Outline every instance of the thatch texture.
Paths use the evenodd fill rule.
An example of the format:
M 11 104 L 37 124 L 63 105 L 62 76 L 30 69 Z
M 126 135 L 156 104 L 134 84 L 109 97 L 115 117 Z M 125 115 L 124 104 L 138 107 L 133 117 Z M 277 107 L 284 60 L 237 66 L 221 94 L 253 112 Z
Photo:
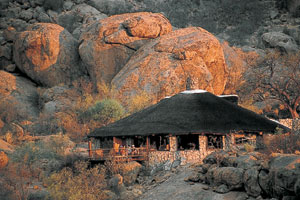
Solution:
M 180 93 L 169 98 L 164 99 L 158 103 L 143 110 L 102 128 L 97 129 L 88 136 L 90 137 L 113 136 L 152 135 L 153 134 L 177 134 L 200 133 L 228 133 L 237 131 L 264 132 L 273 133 L 278 126 L 288 131 L 288 128 L 248 110 L 226 100 L 216 96 L 208 92 L 203 92 L 199 93 Z

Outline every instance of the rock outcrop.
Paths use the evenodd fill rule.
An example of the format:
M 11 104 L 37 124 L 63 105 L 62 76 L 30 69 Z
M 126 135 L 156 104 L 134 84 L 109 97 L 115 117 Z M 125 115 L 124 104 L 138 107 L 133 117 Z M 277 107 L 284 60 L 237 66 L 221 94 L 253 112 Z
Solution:
M 294 199 L 299 198 L 300 168 L 300 155 L 284 154 L 274 155 L 270 160 L 266 160 L 262 154 L 256 152 L 250 153 L 246 153 L 226 152 L 222 151 L 220 152 L 215 152 L 209 155 L 203 160 L 204 164 L 196 166 L 194 175 L 187 178 L 188 181 L 208 183 L 216 192 L 225 193 L 237 189 L 242 190 L 243 188 L 250 197 L 261 198 L 258 196 L 273 197 L 281 199 L 289 198 Z
M 76 101 L 79 96 L 79 95 L 76 91 L 71 89 L 66 86 L 54 86 L 54 87 L 46 89 L 40 96 L 39 100 L 39 104 L 41 108 L 41 112 L 47 115 L 52 115 L 58 112 L 66 111 L 67 110 L 72 108 L 76 105 Z
M 133 161 L 133 162 L 126 163 L 121 165 L 120 168 L 120 173 L 123 177 L 123 181 L 125 185 L 131 185 L 135 183 L 137 179 L 137 177 L 140 171 L 142 166 L 138 163 Z
M 14 151 L 14 147 L 12 145 L 1 139 L 0 140 L 0 149 L 4 151 L 5 152 L 6 152 L 10 153 Z
M 70 84 L 75 79 L 82 75 L 83 71 L 78 63 L 79 57 L 77 50 L 78 44 L 77 40 L 74 39 L 71 34 L 59 25 L 47 23 L 38 23 L 31 26 L 25 31 L 20 33 L 17 38 L 14 45 L 14 59 L 19 69 L 39 84 L 50 87 L 61 83 L 66 84 Z
M 93 82 L 96 84 L 101 81 L 104 81 L 109 84 L 112 79 L 123 67 L 135 51 L 148 41 L 155 38 L 166 34 L 172 30 L 171 24 L 169 22 L 162 14 L 143 12 L 141 13 L 132 13 L 112 16 L 96 22 L 89 27 L 87 32 L 83 33 L 81 37 L 81 44 L 79 48 L 79 52 L 82 59 L 87 68 Z
M 15 122 L 30 121 L 32 122 L 37 119 L 39 113 L 38 106 L 37 101 L 38 103 L 38 94 L 35 85 L 28 80 L 22 77 L 18 76 L 14 76 L 13 74 L 0 70 L 0 110 L 1 108 L 0 114 L 1 118 L 4 123 L 9 123 L 15 121 Z
M 192 27 L 183 29 L 176 30 L 153 41 L 145 45 L 137 51 L 119 73 L 112 79 L 112 84 L 125 96 L 129 96 L 133 95 L 140 90 L 146 91 L 150 95 L 157 97 L 158 100 L 166 96 L 173 95 L 185 89 L 204 89 L 215 94 L 221 94 L 224 90 L 227 78 L 227 69 L 222 48 L 219 42 L 212 34 L 201 28 Z
M 207 178 L 209 184 L 219 186 L 223 184 L 225 184 L 228 188 L 229 190 L 227 191 L 234 189 L 240 189 L 243 185 L 242 179 L 243 175 L 243 169 L 231 167 L 213 167 L 215 168 L 211 168 L 208 170 L 206 178 Z
M 259 184 L 264 192 L 272 196 L 281 198 L 284 196 L 292 196 L 296 195 L 300 197 L 298 192 L 296 188 L 300 186 L 296 184 L 300 177 L 300 155 L 278 155 L 273 158 L 269 161 L 268 166 L 262 169 L 262 170 L 259 174 Z
M 262 193 L 262 190 L 259 184 L 258 179 L 259 171 L 259 167 L 255 167 L 248 169 L 244 172 L 243 179 L 244 187 L 246 191 L 246 193 L 250 195 L 250 196 L 257 197 Z
M 8 158 L 6 154 L 2 151 L 0 153 L 0 170 L 6 166 L 8 162 Z
M 108 182 L 108 185 L 112 191 L 113 191 L 117 194 L 119 194 L 123 193 L 126 189 L 123 182 L 123 177 L 119 174 L 114 175 Z
M 280 32 L 267 32 L 269 33 L 264 33 L 262 36 L 262 40 L 264 43 L 266 47 L 277 48 L 280 50 L 284 52 L 294 52 L 298 50 L 298 47 L 296 41 L 290 36 Z
M 57 17 L 57 23 L 61 26 L 65 28 L 71 33 L 72 33 L 83 24 L 89 23 L 106 18 L 108 16 L 102 13 L 101 13 L 96 9 L 86 4 L 81 4 L 73 6 L 71 10 L 60 13 Z

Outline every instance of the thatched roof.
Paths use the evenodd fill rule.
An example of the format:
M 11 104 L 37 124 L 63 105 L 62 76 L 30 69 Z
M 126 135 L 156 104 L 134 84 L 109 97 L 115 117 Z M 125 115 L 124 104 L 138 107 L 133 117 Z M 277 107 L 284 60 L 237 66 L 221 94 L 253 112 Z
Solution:
M 265 132 L 274 132 L 276 127 L 280 127 L 288 131 L 288 128 L 255 113 L 205 91 L 185 91 L 169 98 L 163 99 L 158 103 L 109 125 L 104 127 L 99 128 L 92 132 L 88 137 L 115 136 L 150 135 L 153 134 L 177 134 L 200 133 L 229 133 L 234 131 Z

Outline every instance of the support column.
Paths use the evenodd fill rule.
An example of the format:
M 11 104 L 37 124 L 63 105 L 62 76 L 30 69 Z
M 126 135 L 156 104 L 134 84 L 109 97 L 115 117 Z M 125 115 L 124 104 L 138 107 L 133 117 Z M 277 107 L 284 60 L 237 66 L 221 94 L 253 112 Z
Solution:
M 176 136 L 169 136 L 170 150 L 170 151 L 174 151 L 172 152 L 177 151 L 177 140 Z
M 88 145 L 88 152 L 89 158 L 92 158 L 92 143 L 90 139 L 89 138 Z
M 207 138 L 205 135 L 199 135 L 199 151 L 202 152 L 206 152 L 207 151 L 207 147 L 208 143 Z
M 149 154 L 150 144 L 150 140 L 148 135 L 146 138 L 146 155 L 147 153 L 146 157 L 147 155 L 147 159 L 148 161 Z
M 232 148 L 235 144 L 235 137 L 234 133 L 230 133 L 226 135 L 225 148 L 227 150 L 233 149 Z
M 261 149 L 264 148 L 263 135 L 261 131 L 258 136 L 257 134 L 256 137 L 256 147 L 257 149 Z

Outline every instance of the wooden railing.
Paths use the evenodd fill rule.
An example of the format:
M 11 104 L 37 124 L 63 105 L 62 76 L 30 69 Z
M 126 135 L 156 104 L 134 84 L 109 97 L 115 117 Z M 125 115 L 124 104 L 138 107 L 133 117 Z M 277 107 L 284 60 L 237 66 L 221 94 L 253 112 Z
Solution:
M 110 158 L 114 158 L 121 161 L 124 160 L 146 160 L 148 155 L 149 150 L 145 147 L 129 148 L 121 147 L 117 149 L 110 148 L 112 149 L 104 149 L 102 148 L 89 150 L 89 158 L 92 160 L 106 160 Z

